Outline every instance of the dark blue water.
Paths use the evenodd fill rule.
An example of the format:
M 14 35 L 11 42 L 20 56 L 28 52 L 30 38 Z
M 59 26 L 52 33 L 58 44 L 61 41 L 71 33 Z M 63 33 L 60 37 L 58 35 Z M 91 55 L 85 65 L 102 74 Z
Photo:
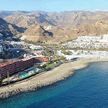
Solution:
M 80 70 L 77 71 L 75 75 L 71 77 L 64 81 L 60 82 L 48 87 L 43 88 L 35 92 L 25 93 L 18 95 L 12 97 L 4 100 L 0 100 L 0 108 L 108 108 L 108 62 L 99 63 L 94 63 L 92 64 L 88 67 L 84 69 Z

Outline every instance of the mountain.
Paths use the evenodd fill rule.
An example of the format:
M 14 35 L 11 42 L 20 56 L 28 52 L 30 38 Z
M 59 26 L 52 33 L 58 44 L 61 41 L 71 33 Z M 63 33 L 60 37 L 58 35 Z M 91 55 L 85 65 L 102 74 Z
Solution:
M 13 24 L 24 29 L 23 32 L 22 34 L 21 32 L 22 37 L 27 37 L 26 39 L 31 41 L 31 40 L 35 41 L 44 40 L 48 42 L 60 42 L 70 40 L 82 35 L 97 35 L 107 34 L 108 32 L 108 12 L 106 11 L 96 11 L 92 12 L 88 11 L 79 11 L 61 12 L 51 12 L 35 11 L 29 12 L 21 11 L 3 12 L 4 11 L 0 12 L 0 16 L 4 19 L 9 23 Z M 52 34 L 53 34 L 53 36 L 49 36 L 49 34 L 48 34 L 44 36 L 44 32 L 42 31 L 46 31 Z
M 38 24 L 34 24 L 30 25 L 22 35 L 21 40 L 25 40 L 35 42 L 39 41 L 43 41 L 49 38 L 53 37 L 53 33 L 46 30 L 41 26 Z
M 0 32 L 1 36 L 6 37 L 4 38 L 11 37 L 13 36 L 12 29 L 13 31 L 13 26 L 12 25 L 8 23 L 4 20 L 1 18 L 0 19 Z
M 19 27 L 14 24 L 9 23 L 4 20 L 5 19 L 0 18 L 0 39 L 6 40 L 4 39 L 12 40 L 14 37 L 16 35 L 24 32 L 24 29 L 21 27 Z
M 108 12 L 100 11 L 93 12 L 87 11 L 73 11 L 67 12 L 69 11 L 65 12 L 43 12 L 39 11 L 29 12 L 15 11 L 17 12 L 10 12 L 9 14 L 9 11 L 6 17 L 6 12 L 4 12 L 5 13 L 5 17 L 4 17 L 8 22 L 18 25 L 16 24 L 20 25 L 23 21 L 27 23 L 29 25 L 35 23 L 33 22 L 43 25 L 47 24 L 51 25 L 60 26 L 64 26 L 62 27 L 69 25 L 67 26 L 76 27 L 83 24 L 87 24 L 94 23 L 99 20 L 107 20 L 108 16 Z M 1 13 L 0 16 L 3 16 L 3 12 L 2 11 L 2 15 Z

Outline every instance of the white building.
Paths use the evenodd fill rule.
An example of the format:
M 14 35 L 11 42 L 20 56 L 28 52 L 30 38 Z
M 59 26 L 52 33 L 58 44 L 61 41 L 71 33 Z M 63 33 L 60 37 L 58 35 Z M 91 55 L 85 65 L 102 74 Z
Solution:
M 101 36 L 81 36 L 79 37 L 75 40 L 68 42 L 62 45 L 65 46 L 69 48 L 82 48 L 91 49 L 96 48 L 94 49 L 104 48 L 102 49 L 107 48 L 108 48 L 108 35 L 105 35 Z
M 44 48 L 42 46 L 38 45 L 29 44 L 29 48 L 33 50 L 44 50 Z
M 63 56 L 64 57 L 68 60 L 71 60 L 75 58 L 88 58 L 92 57 L 93 59 L 93 57 L 100 58 L 105 58 L 103 57 L 108 58 L 108 51 L 96 51 L 90 50 L 92 51 L 82 50 L 68 50 L 72 52 L 72 54 L 68 55 L 63 54 L 61 50 L 59 51 L 57 51 L 57 53 L 59 56 Z

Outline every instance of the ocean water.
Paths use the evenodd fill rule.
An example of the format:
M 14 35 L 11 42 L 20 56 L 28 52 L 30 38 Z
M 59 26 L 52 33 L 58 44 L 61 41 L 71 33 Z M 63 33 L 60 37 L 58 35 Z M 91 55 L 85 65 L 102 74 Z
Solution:
M 108 108 L 108 62 L 102 62 L 98 63 L 95 63 L 91 64 L 86 68 L 76 71 L 76 73 L 72 76 L 65 80 L 57 83 L 53 85 L 46 87 L 43 88 L 37 91 L 19 94 L 15 96 L 13 96 L 7 99 L 1 100 L 0 101 L 0 108 Z

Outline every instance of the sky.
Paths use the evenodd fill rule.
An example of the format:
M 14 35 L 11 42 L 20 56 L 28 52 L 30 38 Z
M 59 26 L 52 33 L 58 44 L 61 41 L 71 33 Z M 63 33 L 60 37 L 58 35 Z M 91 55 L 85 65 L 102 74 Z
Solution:
M 54 11 L 52 12 L 57 11 L 65 11 L 80 10 L 85 10 L 85 11 L 89 10 L 93 11 L 98 10 L 104 11 L 106 10 L 107 12 L 108 8 L 108 0 L 0 0 L 0 10 L 16 11 L 20 10 L 23 11 L 47 11 L 51 12 Z

